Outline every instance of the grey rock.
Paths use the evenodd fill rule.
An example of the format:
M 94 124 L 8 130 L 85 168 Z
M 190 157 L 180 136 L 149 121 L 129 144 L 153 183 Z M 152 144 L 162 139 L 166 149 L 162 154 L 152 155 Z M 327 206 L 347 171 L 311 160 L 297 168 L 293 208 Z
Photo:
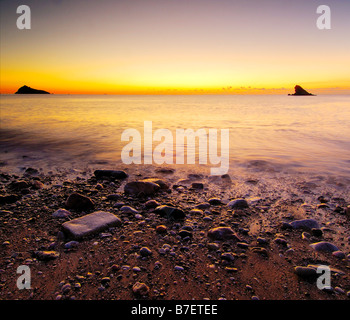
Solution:
M 147 247 L 142 247 L 140 250 L 140 254 L 142 257 L 146 257 L 152 255 L 152 251 Z
M 89 210 L 94 208 L 94 202 L 88 197 L 82 195 L 78 193 L 72 193 L 67 199 L 65 204 L 66 208 L 80 211 L 85 210 Z
M 112 170 L 96 170 L 95 169 L 94 174 L 97 179 L 105 179 L 103 178 L 110 179 L 124 179 L 128 177 L 128 176 L 124 171 Z
M 346 256 L 344 252 L 340 251 L 336 251 L 332 252 L 332 255 L 336 257 L 337 258 L 341 259 L 345 259 Z
M 124 213 L 133 214 L 137 214 L 138 212 L 137 210 L 129 206 L 123 206 L 120 208 L 120 212 L 121 211 Z
M 157 184 L 153 182 L 145 181 L 134 181 L 126 184 L 124 188 L 124 192 L 127 194 L 136 195 L 152 195 L 156 193 L 160 188 L 161 187 Z
M 71 220 L 67 222 L 63 223 L 62 228 L 64 232 L 75 239 L 80 239 L 92 234 L 102 231 L 110 227 L 120 226 L 121 222 L 120 218 L 113 214 L 108 212 L 101 211 L 97 211 L 90 214 Z
M 295 268 L 295 273 L 299 276 L 303 278 L 316 278 L 318 274 L 317 273 L 316 269 L 312 267 L 306 266 L 308 267 L 298 266 L 296 267 Z
M 215 240 L 227 240 L 232 239 L 238 241 L 240 241 L 239 237 L 238 237 L 230 227 L 216 227 L 218 228 L 213 228 L 209 230 L 208 234 L 209 238 L 211 238 Z
M 249 207 L 248 203 L 245 199 L 239 198 L 237 199 L 231 200 L 227 205 L 229 208 L 234 209 L 242 209 L 247 208 Z
M 43 261 L 47 261 L 55 259 L 59 257 L 59 252 L 53 251 L 35 251 L 34 254 L 37 259 Z
M 208 201 L 210 205 L 221 205 L 222 203 L 222 201 L 218 198 L 210 198 Z
M 160 215 L 160 216 L 164 216 L 168 218 L 169 219 L 183 219 L 185 218 L 185 214 L 183 211 L 183 210 L 173 207 L 164 205 L 157 207 L 154 212 Z
M 296 220 L 290 223 L 291 227 L 295 229 L 309 229 L 307 230 L 315 229 L 319 229 L 320 227 L 317 221 L 313 219 L 303 219 L 299 220 Z
M 55 211 L 52 215 L 53 217 L 60 218 L 64 218 L 70 216 L 71 213 L 69 213 L 71 212 L 65 209 L 59 209 Z
M 322 242 L 319 242 L 311 244 L 310 245 L 315 251 L 322 252 L 330 252 L 339 251 L 339 249 L 333 244 L 329 242 L 324 241 L 320 241 Z

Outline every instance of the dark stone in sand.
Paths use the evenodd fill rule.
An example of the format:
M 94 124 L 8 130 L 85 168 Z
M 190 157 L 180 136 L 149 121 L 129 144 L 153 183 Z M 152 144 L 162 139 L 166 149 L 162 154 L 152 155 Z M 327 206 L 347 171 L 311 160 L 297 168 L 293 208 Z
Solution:
M 20 87 L 15 94 L 50 94 L 49 92 L 42 90 L 34 89 L 25 85 L 21 87 Z
M 152 255 L 152 251 L 147 247 L 142 247 L 140 250 L 140 254 L 142 257 L 146 257 Z
M 114 170 L 96 170 L 95 169 L 94 174 L 97 179 L 105 179 L 103 178 L 112 179 L 124 179 L 128 177 L 128 176 L 124 171 Z
M 148 208 L 155 208 L 159 206 L 160 204 L 158 201 L 154 200 L 149 200 L 145 203 L 145 207 Z
M 239 198 L 237 199 L 232 200 L 226 205 L 229 207 L 233 209 L 242 209 L 247 208 L 249 207 L 248 203 L 245 199 Z
M 97 211 L 87 215 L 71 220 L 67 222 L 63 223 L 62 227 L 63 231 L 73 238 L 75 239 L 79 239 L 104 230 L 111 227 L 120 226 L 122 222 L 121 222 L 120 218 L 113 214 L 108 212 L 101 211 Z
M 143 179 L 139 181 L 142 182 L 149 182 L 154 183 L 158 185 L 159 185 L 159 186 L 161 190 L 165 190 L 169 189 L 169 186 L 164 180 L 156 178 L 146 178 L 148 179 Z
M 316 269 L 317 268 L 310 267 L 296 266 L 294 269 L 296 274 L 300 277 L 308 279 L 313 279 L 317 277 L 318 275 Z
M 321 251 L 326 252 L 330 252 L 339 251 L 339 249 L 333 244 L 329 242 L 323 241 L 321 242 L 319 242 L 311 244 L 310 245 L 314 250 L 319 252 Z
M 27 168 L 24 173 L 24 176 L 35 176 L 39 174 L 39 171 L 37 169 L 31 168 Z
M 93 209 L 94 207 L 94 202 L 88 197 L 82 195 L 78 193 L 72 193 L 68 198 L 66 201 L 65 205 L 67 209 L 72 209 L 80 211 L 85 210 Z
M 126 184 L 124 188 L 124 192 L 127 194 L 136 195 L 152 195 L 157 192 L 160 188 L 161 187 L 157 184 L 152 182 L 147 181 L 134 181 Z
M 238 237 L 230 227 L 219 227 L 211 229 L 210 229 L 208 233 L 208 237 L 214 240 L 227 240 L 232 239 L 237 241 L 241 241 L 240 240 Z
M 150 290 L 148 286 L 144 283 L 136 282 L 133 286 L 132 288 L 134 295 L 139 297 L 141 296 L 145 296 L 149 294 L 149 290 Z
M 59 257 L 59 253 L 55 251 L 38 251 L 34 252 L 35 257 L 39 260 L 43 261 L 47 261 L 55 259 Z
M 182 210 L 174 207 L 163 205 L 162 206 L 158 206 L 154 211 L 156 213 L 160 215 L 160 216 L 164 216 L 168 218 L 169 219 L 183 219 L 185 218 L 185 214 Z
M 188 230 L 182 229 L 183 230 L 179 231 L 179 236 L 180 234 L 181 238 L 189 237 L 192 238 L 192 232 Z
M 298 85 L 297 85 L 293 88 L 295 89 L 295 93 L 293 94 L 289 94 L 289 96 L 314 96 L 314 95 L 308 92 L 300 86 Z
M 318 229 L 320 228 L 318 223 L 316 220 L 312 219 L 303 219 L 299 220 L 296 220 L 288 224 L 294 229 L 305 229 L 309 230 L 314 229 Z
M 210 205 L 221 205 L 222 203 L 220 199 L 216 198 L 210 198 L 208 201 Z
M 0 195 L 0 204 L 10 204 L 15 203 L 18 199 L 19 201 L 20 197 L 16 195 Z
M 9 187 L 14 190 L 23 190 L 21 189 L 29 188 L 30 186 L 30 184 L 23 180 L 16 180 L 18 181 L 14 181 L 9 184 Z
M 202 183 L 192 183 L 191 187 L 192 189 L 196 189 L 199 190 L 204 189 L 204 184 Z

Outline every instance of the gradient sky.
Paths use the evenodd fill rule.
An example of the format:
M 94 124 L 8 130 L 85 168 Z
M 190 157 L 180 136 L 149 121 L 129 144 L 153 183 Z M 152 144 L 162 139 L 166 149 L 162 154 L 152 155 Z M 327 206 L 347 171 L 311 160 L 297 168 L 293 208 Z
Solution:
M 342 0 L 145 0 L 0 0 L 1 12 L 0 93 L 13 93 L 23 84 L 55 93 L 255 93 L 292 93 L 294 85 L 299 84 L 314 93 L 331 93 L 350 94 L 350 0 Z M 320 30 L 316 27 L 317 7 L 323 4 L 329 5 L 332 13 L 332 30 Z M 32 30 L 20 30 L 16 28 L 17 6 L 27 4 L 31 8 Z

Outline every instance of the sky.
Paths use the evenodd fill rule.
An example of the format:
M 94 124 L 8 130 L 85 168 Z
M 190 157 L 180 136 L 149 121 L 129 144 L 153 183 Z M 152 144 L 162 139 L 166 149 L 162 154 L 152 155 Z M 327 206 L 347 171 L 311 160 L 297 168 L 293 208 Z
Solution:
M 350 0 L 135 0 L 0 0 L 0 93 L 14 93 L 22 84 L 54 93 L 87 94 L 279 94 L 293 93 L 296 83 L 315 94 L 350 94 Z M 19 30 L 15 23 L 20 16 L 16 12 L 18 5 L 28 5 L 31 10 L 31 30 Z M 328 5 L 331 10 L 331 30 L 318 30 L 316 23 L 320 15 L 316 12 L 318 5 Z

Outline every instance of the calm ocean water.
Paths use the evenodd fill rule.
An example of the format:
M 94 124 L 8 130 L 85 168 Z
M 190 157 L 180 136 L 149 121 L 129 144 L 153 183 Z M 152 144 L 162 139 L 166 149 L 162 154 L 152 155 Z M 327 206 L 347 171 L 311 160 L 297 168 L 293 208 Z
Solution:
M 121 150 L 128 143 L 121 141 L 121 135 L 124 130 L 130 128 L 137 129 L 143 135 L 144 121 L 152 121 L 153 129 L 169 129 L 173 134 L 175 141 L 176 129 L 230 129 L 230 173 L 239 168 L 250 170 L 283 170 L 287 172 L 308 172 L 350 177 L 350 96 L 331 96 L 297 97 L 268 95 L 260 96 L 218 96 L 214 95 L 198 96 L 139 96 L 43 95 L 2 95 L 0 113 L 1 127 L 0 131 L 1 163 L 3 167 L 39 166 L 43 167 L 68 166 L 75 167 L 82 163 L 104 163 L 116 167 L 121 164 Z M 154 142 L 155 147 L 160 142 Z

